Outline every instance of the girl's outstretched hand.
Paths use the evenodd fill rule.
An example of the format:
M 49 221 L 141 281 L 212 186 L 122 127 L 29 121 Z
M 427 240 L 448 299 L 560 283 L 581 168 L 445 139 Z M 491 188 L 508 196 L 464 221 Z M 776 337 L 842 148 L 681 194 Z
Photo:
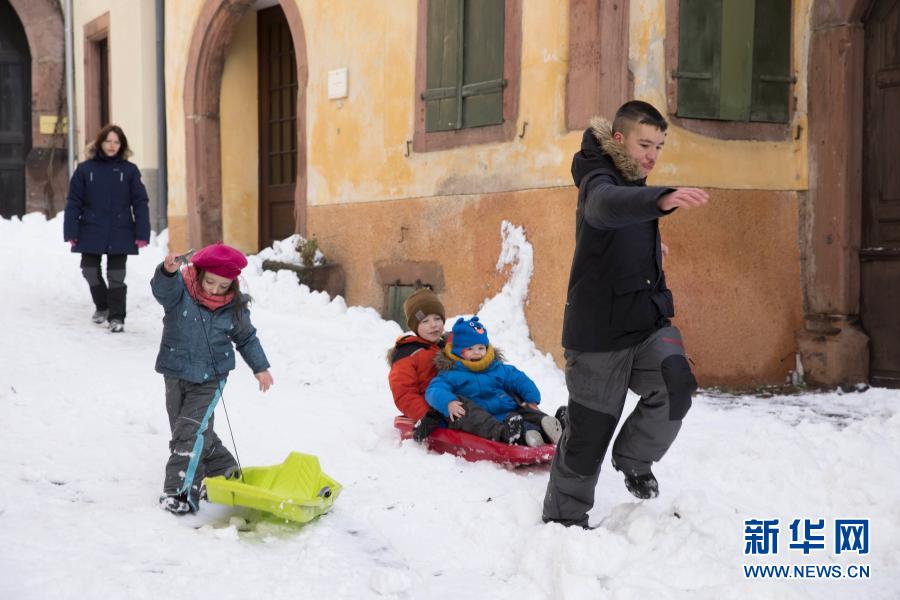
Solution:
M 260 391 L 265 392 L 274 384 L 273 378 L 269 371 L 265 370 L 254 374 L 259 383 L 259 387 Z
M 170 254 L 165 257 L 163 265 L 165 270 L 170 273 L 175 273 L 178 269 L 178 264 L 177 260 L 179 256 L 175 254 Z

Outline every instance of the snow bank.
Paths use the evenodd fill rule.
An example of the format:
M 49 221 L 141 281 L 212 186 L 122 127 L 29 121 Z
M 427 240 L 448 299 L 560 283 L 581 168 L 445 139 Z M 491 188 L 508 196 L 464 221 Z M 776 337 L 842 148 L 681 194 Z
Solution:
M 75 256 L 62 241 L 62 221 L 29 214 L 21 220 L 0 220 L 0 261 L 4 292 L 0 297 L 6 341 L 0 347 L 0 471 L 0 599 L 201 597 L 206 598 L 419 598 L 564 599 L 895 598 L 900 579 L 900 392 L 878 389 L 847 395 L 832 393 L 772 398 L 699 396 L 674 447 L 656 468 L 662 495 L 649 503 L 634 500 L 605 461 L 597 490 L 593 532 L 540 524 L 546 469 L 514 470 L 428 453 L 414 442 L 399 443 L 390 423 L 395 411 L 386 382 L 385 352 L 401 329 L 369 308 L 355 307 L 300 286 L 292 273 L 246 270 L 244 284 L 254 297 L 253 319 L 272 364 L 276 386 L 263 396 L 243 363 L 229 378 L 224 397 L 241 460 L 248 465 L 280 463 L 291 449 L 318 454 L 324 469 L 346 487 L 333 512 L 305 528 L 264 521 L 239 510 L 207 504 L 197 517 L 175 518 L 156 507 L 169 440 L 161 377 L 152 371 L 160 336 L 162 311 L 149 293 L 148 279 L 166 252 L 164 235 L 128 262 L 129 310 L 125 333 L 113 335 L 88 321 L 93 308 Z M 497 267 L 509 272 L 508 285 L 479 309 L 497 345 L 538 382 L 549 409 L 566 400 L 562 374 L 529 340 L 524 314 L 533 250 L 520 228 L 503 224 L 504 247 Z M 790 519 L 869 518 L 871 550 L 867 556 L 788 550 Z M 869 580 L 754 580 L 743 577 L 742 564 L 871 565 Z M 745 558 L 745 519 L 781 519 L 780 555 Z M 215 429 L 231 448 L 224 411 L 218 410 Z

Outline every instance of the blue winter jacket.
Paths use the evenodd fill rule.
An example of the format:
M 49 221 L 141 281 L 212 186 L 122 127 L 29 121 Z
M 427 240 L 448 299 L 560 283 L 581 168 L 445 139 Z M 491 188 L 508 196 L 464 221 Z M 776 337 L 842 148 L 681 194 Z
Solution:
M 235 317 L 234 300 L 213 312 L 197 303 L 187 290 L 180 271 L 169 275 L 160 264 L 151 281 L 151 288 L 154 296 L 165 309 L 162 338 L 155 368 L 158 373 L 196 383 L 200 383 L 217 378 L 224 379 L 235 366 L 234 351 L 235 347 L 254 374 L 266 370 L 270 366 L 250 319 L 249 309 L 244 306 L 239 320 Z
M 150 241 L 150 228 L 148 198 L 138 167 L 124 158 L 108 158 L 100 152 L 97 156 L 79 164 L 72 176 L 69 187 L 64 220 L 64 240 L 78 240 L 72 250 L 77 253 L 98 254 L 137 254 L 136 240 Z
M 526 374 L 509 364 L 504 364 L 499 354 L 486 356 L 490 364 L 477 366 L 485 366 L 484 370 L 476 371 L 470 370 L 464 362 L 449 354 L 445 348 L 445 352 L 436 356 L 435 364 L 439 372 L 426 389 L 425 401 L 448 418 L 448 403 L 461 397 L 472 401 L 502 421 L 509 412 L 520 407 L 513 395 L 518 396 L 522 402 L 540 404 L 540 391 Z

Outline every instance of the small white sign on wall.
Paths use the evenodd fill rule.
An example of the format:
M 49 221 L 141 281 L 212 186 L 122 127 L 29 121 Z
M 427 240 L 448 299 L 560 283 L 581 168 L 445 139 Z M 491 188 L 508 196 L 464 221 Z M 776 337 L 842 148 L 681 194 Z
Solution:
M 328 99 L 341 99 L 348 97 L 348 68 L 340 68 L 328 72 Z

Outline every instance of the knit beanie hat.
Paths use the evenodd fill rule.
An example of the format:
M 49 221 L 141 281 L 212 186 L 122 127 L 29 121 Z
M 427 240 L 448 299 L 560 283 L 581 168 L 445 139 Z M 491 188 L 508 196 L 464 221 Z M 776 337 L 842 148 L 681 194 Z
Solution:
M 490 345 L 486 328 L 480 322 L 478 316 L 474 316 L 468 320 L 461 317 L 456 321 L 452 329 L 452 352 L 462 358 L 461 351 L 475 345 L 482 344 L 486 346 Z
M 220 242 L 203 248 L 194 255 L 191 261 L 197 268 L 210 273 L 233 280 L 239 276 L 243 268 L 247 266 L 248 262 L 245 256 L 238 250 Z
M 403 307 L 408 326 L 410 331 L 417 334 L 417 329 L 421 321 L 431 314 L 436 314 L 440 316 L 443 321 L 445 318 L 445 310 L 443 305 L 431 289 L 427 288 L 420 288 L 408 297 L 404 303 Z

